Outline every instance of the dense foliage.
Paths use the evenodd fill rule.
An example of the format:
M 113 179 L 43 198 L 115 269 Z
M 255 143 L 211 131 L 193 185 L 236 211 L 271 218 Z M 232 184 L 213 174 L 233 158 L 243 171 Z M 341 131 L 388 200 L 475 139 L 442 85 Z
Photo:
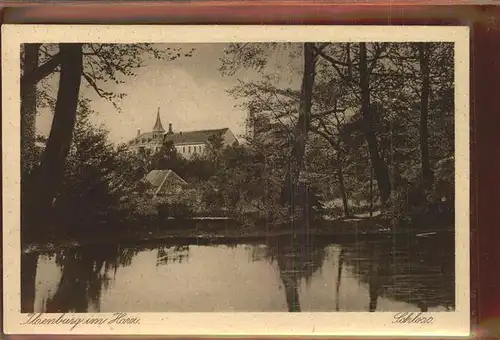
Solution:
M 47 234 L 52 227 L 39 227 L 40 221 L 45 221 L 48 226 L 53 225 L 54 205 L 56 199 L 62 189 L 65 175 L 67 171 L 66 164 L 71 148 L 77 121 L 78 103 L 82 101 L 81 85 L 90 87 L 101 97 L 112 102 L 119 111 L 118 103 L 124 96 L 116 86 L 125 82 L 136 75 L 136 70 L 145 65 L 148 59 L 156 59 L 170 62 L 181 57 L 191 57 L 193 50 L 185 51 L 181 48 L 157 47 L 150 44 L 93 44 L 71 43 L 48 44 L 31 43 L 21 45 L 21 159 L 22 187 L 21 191 L 23 235 L 38 233 Z M 38 109 L 44 106 L 49 107 L 53 113 L 53 118 L 50 133 L 45 141 L 41 157 L 37 157 L 36 134 L 36 118 Z M 50 80 L 55 77 L 60 78 L 55 87 Z M 113 90 L 109 91 L 109 84 L 113 84 Z
M 453 209 L 454 145 L 454 71 L 453 44 L 445 43 L 325 43 L 314 45 L 314 84 L 309 89 L 312 93 L 312 106 L 304 125 L 299 123 L 302 114 L 300 109 L 304 102 L 305 67 L 297 67 L 305 54 L 305 44 L 287 44 L 277 48 L 276 44 L 235 44 L 227 50 L 221 71 L 227 74 L 237 74 L 239 69 L 250 68 L 261 74 L 261 80 L 243 81 L 229 93 L 244 101 L 244 106 L 253 113 L 256 128 L 262 128 L 251 135 L 250 148 L 266 152 L 266 159 L 272 158 L 274 171 L 283 171 L 277 177 L 283 181 L 287 162 L 294 161 L 294 142 L 298 137 L 297 131 L 306 130 L 307 137 L 305 167 L 309 186 L 318 186 L 323 200 L 332 215 L 338 215 L 339 207 L 344 215 L 381 209 L 383 214 L 394 220 L 404 220 L 412 216 L 436 211 L 449 213 Z M 286 75 L 274 64 L 277 59 L 292 72 Z M 302 78 L 302 91 L 296 85 Z
M 146 157 L 130 153 L 126 146 L 115 146 L 108 141 L 106 131 L 89 123 L 92 113 L 85 101 L 80 100 L 75 128 L 64 166 L 63 178 L 51 206 L 58 223 L 73 231 L 94 226 L 104 227 L 140 224 L 133 222 L 159 217 L 185 218 L 195 215 L 230 216 L 252 226 L 257 222 L 284 223 L 291 219 L 336 218 L 380 212 L 391 221 L 416 223 L 430 213 L 441 222 L 452 216 L 454 197 L 454 98 L 453 45 L 444 43 L 307 43 L 303 44 L 233 44 L 226 50 L 221 66 L 221 74 L 237 76 L 240 69 L 253 69 L 258 78 L 240 82 L 227 93 L 239 99 L 250 114 L 248 122 L 250 128 L 243 144 L 224 146 L 220 135 L 212 137 L 205 153 L 189 159 L 182 158 L 171 143 L 166 143 L 158 152 Z M 189 184 L 181 193 L 156 198 L 152 188 L 141 180 L 150 170 L 171 169 Z M 139 59 L 128 60 L 124 53 L 111 70 L 102 69 L 89 79 L 92 67 L 86 67 L 82 76 L 93 87 L 91 79 L 120 82 L 142 64 Z M 89 46 L 82 49 L 98 53 L 93 60 L 86 55 L 85 64 L 97 63 L 117 46 Z M 24 189 L 31 186 L 30 178 L 37 176 L 34 170 L 32 176 L 23 176 L 23 197 L 36 202 Z M 31 151 L 29 169 L 36 169 L 41 157 Z M 155 50 L 146 45 L 146 50 L 154 54 Z

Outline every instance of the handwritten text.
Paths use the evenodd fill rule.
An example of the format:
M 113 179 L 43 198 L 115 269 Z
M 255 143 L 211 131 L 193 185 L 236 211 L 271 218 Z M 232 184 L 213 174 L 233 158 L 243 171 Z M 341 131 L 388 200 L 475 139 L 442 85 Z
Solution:
M 60 325 L 69 326 L 70 330 L 72 330 L 81 325 L 113 325 L 140 324 L 140 318 L 130 316 L 126 313 L 114 313 L 111 317 L 97 316 L 74 316 L 66 314 L 56 315 L 50 315 L 39 313 L 28 314 L 28 319 L 20 324 L 25 325 Z

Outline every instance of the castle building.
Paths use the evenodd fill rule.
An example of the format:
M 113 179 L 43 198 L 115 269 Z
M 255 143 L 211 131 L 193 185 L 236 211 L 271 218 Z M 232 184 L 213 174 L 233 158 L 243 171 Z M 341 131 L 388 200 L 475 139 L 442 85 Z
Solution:
M 151 155 L 160 150 L 163 144 L 168 142 L 172 142 L 178 154 L 188 159 L 198 155 L 203 155 L 206 151 L 210 141 L 219 136 L 222 146 L 226 146 L 238 144 L 238 140 L 229 128 L 205 130 L 185 131 L 174 132 L 170 122 L 167 132 L 163 127 L 160 116 L 160 110 L 158 109 L 156 121 L 151 132 L 142 133 L 138 129 L 137 136 L 129 142 L 129 148 L 140 154 L 147 155 Z
M 164 134 L 165 136 L 165 130 L 162 125 L 160 115 L 160 111 L 158 107 L 156 121 L 151 132 L 141 133 L 140 128 L 137 132 L 137 136 L 129 142 L 130 149 L 136 152 L 141 154 L 146 155 L 152 154 L 160 150 L 163 144 Z
M 252 140 L 255 136 L 255 135 L 256 115 L 254 109 L 250 108 L 248 112 L 245 127 L 245 136 L 247 140 L 247 141 Z

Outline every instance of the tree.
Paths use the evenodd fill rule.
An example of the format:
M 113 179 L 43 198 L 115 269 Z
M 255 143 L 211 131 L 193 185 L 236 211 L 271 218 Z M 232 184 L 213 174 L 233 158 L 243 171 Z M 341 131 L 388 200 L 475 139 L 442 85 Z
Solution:
M 430 88 L 429 51 L 429 49 L 425 43 L 421 43 L 418 45 L 421 79 L 422 84 L 421 86 L 420 123 L 420 142 L 421 156 L 422 178 L 425 182 L 431 183 L 433 179 L 433 175 L 430 164 L 428 144 L 428 119 Z
M 334 155 L 328 155 L 328 165 L 334 168 L 342 202 L 345 217 L 350 216 L 347 190 L 344 172 L 344 169 L 347 165 L 347 146 L 343 137 L 342 131 L 347 123 L 346 118 L 346 109 L 339 106 L 340 103 L 345 95 L 343 92 L 344 88 L 327 77 L 326 83 L 319 82 L 316 86 L 316 106 L 321 110 L 313 114 L 312 118 L 313 124 L 310 130 L 325 140 L 334 151 Z
M 304 65 L 297 122 L 296 122 L 292 139 L 292 147 L 290 160 L 287 165 L 282 193 L 282 202 L 290 204 L 294 212 L 299 192 L 299 182 L 301 179 L 301 173 L 305 172 L 304 159 L 308 135 L 310 127 L 313 90 L 315 75 L 316 74 L 315 67 L 317 57 L 315 51 L 314 43 L 304 43 Z M 307 204 L 305 201 L 303 204 Z
M 444 188 L 440 172 L 438 176 L 439 164 L 453 155 L 453 118 L 454 113 L 453 54 L 453 45 L 446 43 L 406 43 L 389 46 L 385 80 L 388 88 L 393 88 L 385 95 L 392 100 L 387 100 L 385 106 L 387 113 L 382 118 L 382 133 L 380 137 L 382 149 L 385 149 L 386 158 L 390 159 L 393 174 L 394 204 L 403 216 L 419 211 L 425 214 L 436 202 L 436 187 Z
M 33 197 L 36 202 L 32 202 L 31 206 L 27 207 L 29 212 L 33 217 L 46 219 L 52 207 L 53 200 L 62 181 L 64 170 L 64 162 L 69 151 L 71 142 L 73 129 L 76 121 L 76 113 L 83 65 L 82 58 L 82 48 L 81 44 L 60 44 L 61 66 L 59 87 L 53 121 L 51 130 L 40 166 L 36 171 L 36 175 L 34 193 Z
M 151 158 L 151 163 L 150 167 L 147 171 L 156 170 L 172 170 L 177 173 L 182 172 L 185 166 L 185 161 L 178 153 L 172 141 L 168 141 L 163 144 L 159 151 L 154 153 Z
M 370 73 L 377 61 L 376 56 L 369 67 L 367 59 L 366 43 L 360 43 L 360 49 L 359 53 L 360 57 L 359 64 L 361 100 L 361 111 L 363 127 L 363 131 L 367 142 L 372 164 L 377 181 L 381 201 L 384 205 L 390 197 L 391 185 L 387 166 L 381 157 L 379 151 L 377 139 L 373 128 L 375 124 L 374 115 L 374 111 L 371 105 L 370 92 Z
M 375 129 L 377 116 L 378 113 L 372 104 L 371 95 L 375 88 L 371 83 L 371 76 L 376 68 L 381 57 L 387 47 L 386 44 L 372 44 L 371 59 L 368 55 L 367 43 L 360 43 L 356 52 L 349 43 L 347 44 L 339 44 L 328 51 L 318 51 L 318 54 L 333 67 L 336 72 L 336 76 L 341 80 L 343 85 L 350 89 L 359 104 L 360 119 L 353 122 L 350 126 L 345 128 L 344 132 L 359 130 L 363 132 L 367 144 L 370 157 L 371 165 L 373 167 L 378 186 L 381 201 L 385 204 L 390 197 L 391 190 L 391 186 L 388 168 L 380 153 L 378 142 Z M 353 58 L 357 55 L 357 59 Z
M 119 226 L 123 229 L 125 220 L 133 220 L 134 210 L 133 205 L 134 193 L 139 189 L 138 184 L 145 174 L 143 168 L 138 164 L 134 155 L 122 146 L 115 147 L 108 139 L 108 132 L 102 127 L 93 125 L 90 120 L 93 113 L 87 101 L 80 101 L 78 109 L 77 121 L 74 129 L 72 143 L 65 164 L 63 181 L 54 201 L 54 207 L 55 223 L 70 232 L 85 231 L 99 226 L 101 233 Z
M 408 201 L 410 187 L 421 180 L 424 168 L 436 173 L 436 167 L 453 154 L 453 71 L 452 44 L 425 44 L 424 59 L 420 58 L 418 44 L 406 43 L 327 43 L 312 45 L 315 60 L 308 120 L 304 118 L 304 105 L 308 100 L 304 94 L 304 46 L 288 45 L 280 51 L 289 53 L 290 58 L 276 57 L 276 45 L 244 44 L 230 48 L 224 68 L 251 68 L 261 75 L 262 80 L 242 81 L 230 92 L 236 97 L 245 100 L 243 106 L 252 112 L 252 135 L 247 138 L 249 147 L 265 158 L 272 167 L 267 173 L 283 177 L 281 203 L 294 202 L 290 193 L 294 190 L 285 181 L 294 182 L 292 174 L 302 167 L 309 184 L 321 186 L 323 199 L 333 193 L 342 199 L 344 213 L 348 215 L 355 208 L 347 206 L 350 199 L 362 206 L 377 200 L 383 205 L 385 214 L 395 205 Z M 276 69 L 283 70 L 283 63 L 296 65 L 300 59 L 301 65 L 292 76 L 301 79 L 300 91 L 296 84 L 287 84 L 269 65 L 269 60 L 278 60 Z M 338 188 L 326 190 L 324 186 L 326 180 Z M 428 179 L 430 171 L 424 170 Z M 377 185 L 373 189 L 373 178 Z
M 37 102 L 36 93 L 37 91 L 36 84 L 32 84 L 25 86 L 25 87 L 22 93 L 21 104 L 21 165 L 22 173 L 26 174 L 30 172 L 35 161 L 34 157 L 36 153 L 35 146 L 35 122 Z M 21 55 L 22 59 L 21 66 L 22 73 L 32 73 L 38 66 L 39 44 L 25 44 Z
M 289 48 L 291 58 L 301 57 L 301 82 L 300 91 L 278 88 L 270 84 L 279 80 L 279 76 L 268 75 L 264 76 L 264 82 L 241 83 L 232 93 L 240 96 L 245 93 L 252 95 L 247 104 L 253 111 L 267 112 L 271 114 L 277 127 L 287 139 L 281 141 L 283 151 L 287 153 L 281 188 L 280 202 L 285 205 L 289 205 L 292 213 L 300 213 L 298 207 L 307 205 L 307 191 L 305 186 L 299 188 L 299 184 L 305 176 L 305 155 L 311 119 L 311 109 L 313 102 L 313 90 L 316 71 L 315 67 L 317 57 L 315 49 L 315 43 L 306 43 L 299 45 L 286 45 L 284 49 Z M 261 72 L 265 71 L 268 59 L 275 51 L 276 45 L 251 44 L 247 45 L 234 46 L 226 53 L 226 57 L 223 61 L 223 68 L 227 73 L 228 66 L 233 71 L 240 67 L 249 67 Z M 303 195 L 301 203 L 298 199 Z M 299 194 L 299 190 L 304 190 Z
M 210 136 L 208 142 L 208 146 L 206 151 L 207 159 L 213 163 L 213 166 L 217 168 L 219 164 L 220 160 L 221 154 L 223 151 L 224 147 L 224 143 L 223 134 L 221 133 L 217 133 Z
M 108 91 L 107 86 L 109 83 L 122 84 L 129 78 L 137 75 L 135 71 L 144 66 L 148 59 L 172 61 L 182 57 L 191 57 L 195 49 L 184 51 L 180 48 L 156 48 L 152 43 L 130 44 L 82 44 L 83 69 L 81 74 L 86 86 L 93 89 L 101 97 L 111 101 L 119 111 L 118 100 L 124 97 L 124 93 Z M 60 52 L 59 44 L 38 44 L 39 50 L 38 67 L 22 73 L 21 82 L 21 94 L 35 84 L 43 86 L 43 81 L 52 75 L 60 72 L 60 66 L 64 56 Z M 42 97 L 44 106 L 54 104 L 54 98 L 46 91 L 45 87 L 41 86 L 38 96 Z M 30 49 L 33 44 L 24 44 L 24 50 Z
M 44 104 L 54 106 L 54 118 L 46 148 L 39 168 L 32 174 L 35 178 L 28 183 L 33 183 L 34 193 L 30 194 L 31 202 L 27 202 L 26 207 L 30 213 L 26 214 L 36 219 L 48 217 L 51 209 L 52 202 L 62 180 L 62 171 L 67 154 L 71 144 L 71 138 L 76 118 L 76 110 L 80 89 L 81 79 L 85 80 L 87 85 L 95 90 L 98 95 L 109 100 L 118 108 L 116 100 L 122 98 L 124 94 L 107 91 L 105 85 L 109 81 L 119 84 L 124 82 L 126 77 L 135 76 L 134 69 L 143 66 L 145 56 L 151 55 L 155 58 L 173 60 L 181 56 L 179 49 L 173 50 L 159 51 L 150 44 L 60 44 L 43 44 L 38 47 L 41 58 L 33 53 L 34 47 L 30 44 L 25 44 L 23 73 L 21 77 L 21 98 L 28 101 L 25 105 L 32 108 L 22 110 L 23 121 L 28 123 L 23 126 L 23 135 L 26 141 L 34 139 L 34 131 L 30 122 L 34 121 L 35 110 L 33 110 L 29 100 L 35 86 L 43 84 L 44 79 L 55 73 L 61 73 L 56 101 L 45 91 L 41 90 L 41 96 Z M 193 51 L 189 51 L 183 56 L 190 56 Z M 34 67 L 36 58 L 39 66 Z

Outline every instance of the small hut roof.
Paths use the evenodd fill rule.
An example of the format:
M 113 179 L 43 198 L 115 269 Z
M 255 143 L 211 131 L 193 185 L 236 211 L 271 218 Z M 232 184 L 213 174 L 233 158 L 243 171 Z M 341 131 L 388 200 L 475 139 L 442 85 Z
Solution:
M 162 188 L 166 182 L 171 181 L 176 181 L 182 184 L 187 184 L 187 182 L 174 172 L 171 170 L 153 170 L 145 176 L 144 180 L 155 188 L 155 194 L 157 194 Z

